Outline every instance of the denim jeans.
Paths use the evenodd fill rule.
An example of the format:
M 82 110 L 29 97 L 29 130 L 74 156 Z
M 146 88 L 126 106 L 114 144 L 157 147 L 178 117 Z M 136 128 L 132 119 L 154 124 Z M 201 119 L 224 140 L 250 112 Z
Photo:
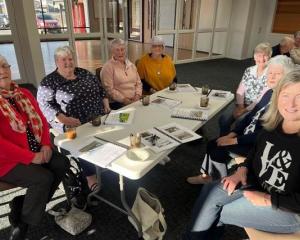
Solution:
M 223 184 L 216 182 L 211 182 L 213 183 L 204 186 L 194 206 L 192 214 L 192 219 L 183 237 L 184 240 L 201 240 L 222 239 L 223 229 L 224 224 L 229 224 L 241 227 L 248 227 L 268 232 L 279 233 L 292 233 L 300 230 L 300 219 L 299 215 L 270 207 L 255 206 L 243 196 L 243 192 L 241 190 L 237 190 L 231 195 L 229 197 L 227 191 L 223 190 Z

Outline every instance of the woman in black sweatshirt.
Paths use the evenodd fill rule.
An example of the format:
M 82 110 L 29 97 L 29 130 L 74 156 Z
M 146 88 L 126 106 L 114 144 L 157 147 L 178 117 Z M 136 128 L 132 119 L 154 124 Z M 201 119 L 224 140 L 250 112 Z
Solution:
M 280 233 L 292 233 L 300 230 L 300 153 L 300 69 L 295 69 L 284 77 L 280 82 L 273 94 L 270 106 L 264 116 L 264 128 L 258 137 L 254 147 L 246 160 L 233 175 L 224 178 L 219 182 L 213 182 L 204 186 L 199 197 L 196 202 L 192 214 L 192 221 L 183 237 L 184 240 L 221 239 L 225 223 L 242 227 L 247 227 L 269 232 Z

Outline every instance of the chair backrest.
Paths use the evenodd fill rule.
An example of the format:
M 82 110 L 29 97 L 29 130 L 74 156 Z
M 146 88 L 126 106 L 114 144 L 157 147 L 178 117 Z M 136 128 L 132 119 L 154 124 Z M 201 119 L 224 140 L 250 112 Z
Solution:
M 100 81 L 101 79 L 100 75 L 102 68 L 102 67 L 98 67 L 95 72 L 97 77 L 99 78 Z
M 265 232 L 250 228 L 245 228 L 245 230 L 247 233 L 250 239 L 251 240 L 299 240 L 300 238 L 300 232 L 293 233 L 291 234 L 277 234 L 273 233 Z
M 18 85 L 21 86 L 19 87 L 25 88 L 30 91 L 35 98 L 36 98 L 37 94 L 37 89 L 33 84 L 29 83 L 23 83 Z

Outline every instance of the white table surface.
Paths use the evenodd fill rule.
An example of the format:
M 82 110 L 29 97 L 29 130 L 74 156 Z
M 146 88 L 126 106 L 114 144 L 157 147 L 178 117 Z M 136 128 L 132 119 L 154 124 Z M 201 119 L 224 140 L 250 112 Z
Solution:
M 94 127 L 89 122 L 77 128 L 77 136 L 75 139 L 71 140 L 66 139 L 64 134 L 57 135 L 54 140 L 55 145 L 69 151 L 72 155 L 85 145 L 90 141 L 95 140 L 94 136 L 97 135 L 104 139 L 114 142 L 118 142 L 129 145 L 129 137 L 130 133 L 134 133 L 149 129 L 154 127 L 158 127 L 173 122 L 175 122 L 185 127 L 194 131 L 205 125 L 206 121 L 186 120 L 188 119 L 171 118 L 171 110 L 155 104 L 151 104 L 148 106 L 143 106 L 140 100 L 123 108 L 125 109 L 132 108 L 136 110 L 132 125 L 102 125 L 98 127 Z M 156 165 L 159 161 L 170 153 L 174 148 L 160 153 L 155 153 L 147 148 L 143 148 L 149 156 L 145 161 L 138 161 L 128 158 L 129 153 L 124 154 L 119 158 L 111 163 L 107 168 L 117 173 L 130 179 L 138 179 L 142 177 Z M 182 107 L 197 108 L 199 105 L 201 94 L 200 88 L 199 92 L 185 93 L 170 92 L 167 90 L 163 90 L 154 94 L 150 97 L 152 101 L 158 96 L 162 96 L 174 99 L 180 100 L 183 102 L 177 107 Z M 230 97 L 224 98 L 210 97 L 209 102 L 208 116 L 208 120 L 212 118 L 215 115 L 234 99 L 234 95 L 230 93 Z

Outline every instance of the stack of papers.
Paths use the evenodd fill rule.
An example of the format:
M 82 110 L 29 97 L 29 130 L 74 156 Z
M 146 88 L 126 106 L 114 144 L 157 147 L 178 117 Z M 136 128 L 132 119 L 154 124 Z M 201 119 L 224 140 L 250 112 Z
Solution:
M 93 141 L 84 146 L 79 150 L 79 155 L 76 157 L 83 159 L 87 161 L 103 168 L 105 168 L 115 160 L 117 159 L 127 151 L 127 149 L 109 142 L 105 143 L 103 143 L 99 141 Z
M 192 131 L 176 123 L 171 123 L 166 125 L 149 129 L 140 133 L 142 142 L 145 146 L 149 146 L 153 151 L 157 153 L 177 146 L 183 143 L 189 142 L 198 139 L 202 137 Z

